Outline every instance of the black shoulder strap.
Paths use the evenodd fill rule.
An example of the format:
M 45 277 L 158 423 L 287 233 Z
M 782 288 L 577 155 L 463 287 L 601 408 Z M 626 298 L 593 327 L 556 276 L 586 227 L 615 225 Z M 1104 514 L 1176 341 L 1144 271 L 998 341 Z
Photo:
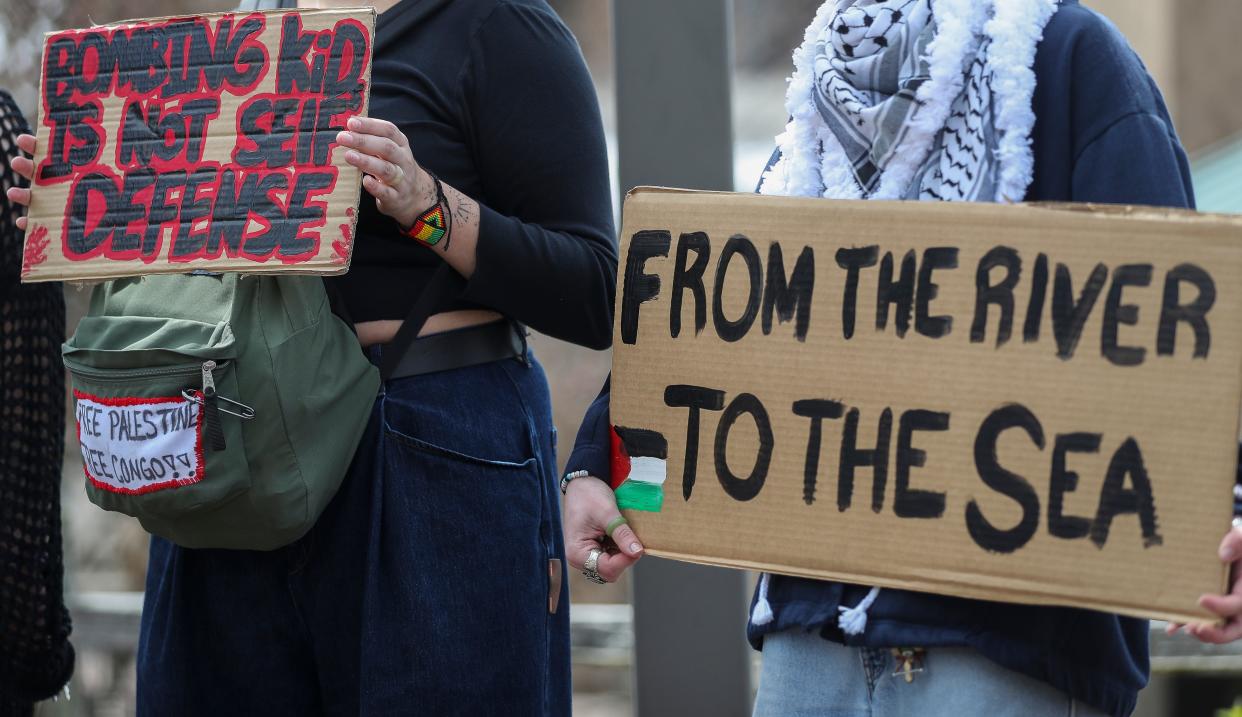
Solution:
M 410 310 L 391 342 L 384 346 L 381 358 L 380 372 L 382 380 L 387 381 L 394 373 L 401 360 L 411 348 L 419 333 L 430 316 L 447 308 L 461 295 L 465 285 L 465 279 L 447 263 L 443 263 L 433 275 Z

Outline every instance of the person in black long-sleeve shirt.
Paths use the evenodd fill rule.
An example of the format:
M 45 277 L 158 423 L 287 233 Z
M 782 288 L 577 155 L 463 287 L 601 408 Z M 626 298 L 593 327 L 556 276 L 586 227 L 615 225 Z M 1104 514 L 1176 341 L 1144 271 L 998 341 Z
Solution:
M 185 550 L 154 540 L 139 670 L 140 714 L 218 714 L 239 703 L 255 714 L 488 714 L 570 714 L 568 594 L 560 578 L 564 557 L 556 483 L 550 396 L 541 368 L 526 354 L 469 366 L 466 345 L 448 345 L 461 364 L 387 381 L 342 489 L 307 537 L 272 556 Z M 351 120 L 334 149 L 366 173 L 351 271 L 330 281 L 376 361 L 436 271 L 446 263 L 456 277 L 457 296 L 426 322 L 421 335 L 447 339 L 520 323 L 555 337 L 597 349 L 609 346 L 617 259 L 603 130 L 594 89 L 574 37 L 543 0 L 403 0 L 382 9 L 377 22 L 369 118 Z M 443 235 L 423 216 L 444 197 Z M 241 694 L 219 694 L 224 683 L 247 686 Z M 219 659 L 225 650 L 241 657 L 225 668 Z M 409 353 L 427 353 L 420 339 Z
M 568 605 L 548 387 L 541 369 L 519 339 L 517 324 L 596 349 L 609 346 L 617 259 L 603 130 L 594 89 L 574 37 L 544 0 L 379 0 L 368 117 L 350 121 L 332 149 L 366 172 L 350 272 L 328 281 L 338 314 L 352 321 L 373 362 L 395 353 L 402 360 L 381 391 L 347 477 L 329 506 L 306 537 L 273 552 L 190 550 L 153 537 L 137 667 L 139 715 L 297 714 L 570 714 Z M 401 353 L 391 341 L 427 287 L 434 287 L 435 307 L 409 352 Z
M 595 349 L 609 347 L 617 259 L 605 146 L 594 89 L 572 36 L 544 3 L 519 0 L 454 2 L 400 2 L 379 17 L 369 116 L 386 122 L 361 122 L 340 140 L 355 150 L 356 164 L 368 172 L 350 273 L 333 280 L 341 289 L 353 321 L 401 320 L 434 270 L 445 260 L 468 280 L 455 309 L 493 310 L 546 334 Z M 424 168 L 442 180 L 453 215 L 451 237 L 428 248 L 402 234 L 420 213 L 435 203 L 435 184 Z

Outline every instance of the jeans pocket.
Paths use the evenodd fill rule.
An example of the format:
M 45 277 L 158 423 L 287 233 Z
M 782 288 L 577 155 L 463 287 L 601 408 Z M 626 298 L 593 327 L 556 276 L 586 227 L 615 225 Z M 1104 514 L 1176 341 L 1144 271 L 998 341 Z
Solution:
M 509 460 L 497 458 L 490 458 L 469 454 L 430 442 L 401 432 L 386 424 L 385 431 L 387 437 L 414 450 L 435 455 L 450 461 L 456 461 L 464 464 L 501 470 L 520 470 L 533 466 L 538 462 L 534 456 L 520 460 Z
M 524 466 L 529 459 L 538 457 L 534 427 L 513 382 L 498 361 L 480 366 L 394 380 L 386 384 L 383 401 L 384 427 L 387 434 L 417 450 L 430 452 L 472 463 L 508 467 Z
M 399 557 L 401 582 L 410 593 L 402 597 L 389 593 L 385 599 L 402 601 L 407 607 L 399 612 L 419 616 L 419 641 L 425 648 L 409 653 L 407 665 L 416 683 L 425 687 L 419 695 L 428 713 L 489 713 L 501 697 L 518 713 L 539 713 L 547 664 L 547 555 L 541 536 L 543 505 L 539 462 L 535 457 L 514 461 L 467 454 L 385 427 L 384 551 Z
M 396 481 L 439 501 L 443 516 L 517 538 L 537 541 L 544 512 L 541 485 L 540 451 L 535 444 L 535 432 L 508 377 L 495 366 L 483 366 L 451 377 L 438 373 L 392 383 L 382 402 L 384 441 L 393 447 L 386 451 L 391 475 Z
M 508 458 L 510 454 L 502 446 L 490 451 L 480 451 L 483 455 L 471 454 L 405 433 L 386 423 L 384 429 L 386 442 L 391 446 L 385 456 L 392 479 L 421 494 L 420 504 L 435 510 L 440 520 L 451 520 L 463 525 L 475 524 L 495 535 L 506 535 L 517 541 L 538 544 L 540 524 L 543 512 L 540 484 L 540 466 L 536 456 Z M 436 506 L 426 505 L 432 501 L 439 502 Z

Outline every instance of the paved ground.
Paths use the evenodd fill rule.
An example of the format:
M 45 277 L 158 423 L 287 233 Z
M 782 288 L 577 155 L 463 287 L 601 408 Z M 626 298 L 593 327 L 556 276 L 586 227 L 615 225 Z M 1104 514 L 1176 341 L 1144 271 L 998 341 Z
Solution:
M 575 695 L 573 703 L 574 716 L 579 717 L 632 717 L 630 697 L 608 694 L 590 694 L 588 695 Z

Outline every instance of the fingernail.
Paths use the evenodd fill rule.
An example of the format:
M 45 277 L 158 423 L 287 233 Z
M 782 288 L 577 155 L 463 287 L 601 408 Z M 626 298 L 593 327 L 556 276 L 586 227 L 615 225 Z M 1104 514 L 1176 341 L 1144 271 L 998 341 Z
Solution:
M 352 129 L 357 129 L 361 127 L 361 120 L 355 117 L 348 119 L 347 126 Z
M 351 143 L 353 139 L 352 135 L 348 132 L 343 131 L 339 133 L 338 132 L 337 141 L 341 143 Z
M 1237 550 L 1234 546 L 1230 545 L 1228 546 L 1224 546 L 1219 550 L 1220 559 L 1226 562 L 1238 559 Z
M 346 153 L 346 161 L 351 162 L 355 162 L 359 160 L 360 156 L 357 152 L 351 151 Z
M 637 542 L 632 542 L 630 545 L 630 551 L 633 553 L 637 553 L 642 551 L 642 546 Z

